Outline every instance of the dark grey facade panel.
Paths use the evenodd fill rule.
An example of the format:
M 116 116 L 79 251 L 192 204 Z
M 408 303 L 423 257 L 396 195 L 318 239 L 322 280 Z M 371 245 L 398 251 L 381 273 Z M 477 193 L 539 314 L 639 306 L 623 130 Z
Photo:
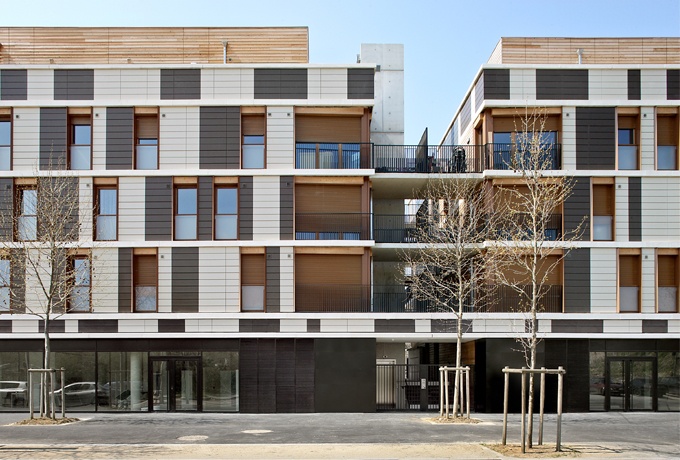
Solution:
M 5 216 L 12 216 L 14 212 L 14 193 L 13 178 L 0 178 L 0 215 Z M 13 241 L 13 223 L 12 219 L 3 218 L 5 219 L 0 219 L 0 241 Z
M 458 145 L 459 143 L 459 132 L 458 134 L 459 121 L 457 117 L 453 124 L 452 129 L 452 145 Z
M 563 206 L 564 212 L 564 230 L 567 238 L 573 238 L 575 231 L 582 222 L 582 232 L 577 240 L 582 241 L 590 241 L 590 235 L 591 193 L 590 178 L 586 177 L 573 178 L 574 183 L 571 195 L 565 201 Z
M 280 319 L 239 319 L 239 332 L 244 333 L 248 332 L 263 333 L 280 332 Z
M 201 69 L 161 69 L 161 99 L 201 99 Z
M 239 206 L 238 210 L 239 214 L 239 240 L 253 240 L 253 177 L 251 176 L 239 178 Z
M 77 203 L 79 202 L 79 177 L 68 177 L 63 179 L 62 184 L 54 187 L 55 190 L 63 186 L 63 190 L 67 197 L 72 197 L 76 202 L 76 206 L 71 206 L 71 203 L 62 203 L 62 209 L 60 214 L 62 215 L 64 228 L 63 233 L 64 238 L 70 241 L 77 241 L 79 238 L 79 207 Z M 40 235 L 40 224 L 38 227 L 38 235 Z M 59 179 L 53 178 L 51 180 L 57 180 Z
M 557 320 L 555 319 L 551 321 L 551 331 L 554 333 L 603 333 L 603 320 Z
M 613 170 L 615 166 L 616 142 L 616 112 L 615 107 L 576 107 L 576 165 L 578 170 L 591 169 Z
M 510 100 L 510 69 L 485 69 L 483 73 L 483 98 L 487 99 Z M 481 105 L 480 103 L 477 107 Z
M 118 313 L 128 313 L 132 311 L 132 249 L 128 248 L 119 248 L 118 253 Z
M 6 101 L 27 100 L 27 70 L 23 69 L 4 69 L 0 71 L 0 100 Z
M 374 69 L 347 69 L 347 95 L 348 99 L 374 99 Z
M 629 226 L 629 241 L 642 241 L 642 221 L 641 178 L 639 177 L 630 177 L 628 186 Z
M 295 412 L 302 413 L 312 412 L 315 410 L 314 391 L 315 380 L 314 340 L 310 339 L 296 339 L 295 344 Z
M 131 107 L 108 107 L 106 113 L 106 170 L 126 169 L 127 170 L 132 169 L 133 165 L 134 135 L 134 109 Z
M 313 333 L 320 332 L 320 319 L 308 319 L 306 320 L 307 324 L 307 332 L 309 333 Z
M 589 313 L 591 310 L 591 288 L 590 279 L 591 275 L 590 252 L 590 248 L 581 248 L 571 250 L 564 259 L 564 313 Z
M 641 100 L 641 74 L 639 69 L 629 69 L 627 72 L 628 96 L 628 100 Z
M 185 319 L 158 319 L 158 333 L 185 333 Z
M 666 69 L 667 76 L 666 80 L 667 84 L 667 100 L 680 100 L 680 70 L 676 69 Z
M 555 369 L 560 366 L 567 370 L 564 379 L 564 387 L 563 408 L 569 412 L 588 412 L 590 408 L 590 374 L 589 339 L 554 339 L 545 341 L 545 367 Z M 556 412 L 557 386 L 557 379 L 548 377 L 546 381 L 546 413 Z
M 198 178 L 198 239 L 203 241 L 212 240 L 213 238 L 213 214 L 214 210 L 213 201 L 214 195 L 213 182 L 213 178 L 208 176 L 202 176 Z
M 240 107 L 200 107 L 199 155 L 199 168 L 204 169 L 239 169 L 240 165 Z
M 199 294 L 198 290 L 199 282 L 199 249 L 196 247 L 172 247 L 171 287 L 172 301 L 172 312 L 177 313 L 193 313 L 198 312 Z
M 243 413 L 258 413 L 258 339 L 240 339 L 239 356 L 239 410 Z
M 13 252 L 10 263 L 11 279 L 11 284 L 13 287 L 13 294 L 10 299 L 10 308 L 12 312 L 19 313 L 24 313 L 26 310 L 25 300 L 26 294 L 26 286 L 25 281 L 26 265 L 25 254 L 21 248 L 14 248 L 9 250 Z
M 275 412 L 280 413 L 294 413 L 296 396 L 295 389 L 296 378 L 295 365 L 295 341 L 291 340 L 276 340 L 275 359 L 275 366 L 276 370 L 275 377 Z
M 241 159 L 241 111 L 240 107 L 227 107 L 226 120 L 226 127 L 227 131 L 226 140 L 226 169 L 240 169 Z
M 267 312 L 280 312 L 280 295 L 281 291 L 280 270 L 280 247 L 266 247 L 266 254 L 266 308 Z
M 94 69 L 54 69 L 54 100 L 94 100 Z
M 65 320 L 50 320 L 49 322 L 48 331 L 51 333 L 65 333 Z M 42 334 L 45 330 L 45 321 L 41 319 L 38 323 L 38 332 Z
M 307 69 L 254 69 L 254 95 L 255 99 L 308 99 L 308 76 Z
M 293 188 L 294 180 L 293 176 L 280 176 L 280 192 L 279 196 L 280 204 L 280 239 L 285 240 L 290 240 L 294 239 L 294 186 Z
M 376 333 L 415 333 L 415 320 L 409 319 L 376 319 L 374 324 L 374 328 Z
M 11 334 L 12 332 L 12 321 L 10 320 L 3 320 L 5 321 L 0 321 L 0 334 Z
M 642 333 L 647 333 L 668 334 L 668 320 L 642 320 Z
M 536 98 L 539 100 L 587 100 L 589 97 L 588 84 L 588 70 L 572 69 L 536 69 Z
M 431 333 L 446 333 L 457 334 L 457 319 L 435 319 L 431 321 Z M 462 329 L 463 333 L 472 332 L 472 320 L 463 320 Z
M 479 79 L 475 82 L 474 91 L 475 96 L 474 101 L 475 102 L 474 107 L 475 112 L 480 108 L 483 103 L 485 97 L 484 84 L 485 78 L 484 70 L 480 75 Z
M 171 240 L 173 215 L 172 204 L 172 177 L 145 177 L 145 239 L 148 241 L 166 241 Z
M 65 169 L 67 166 L 66 158 L 68 121 L 66 108 L 40 108 L 40 130 L 39 163 L 40 169 Z
M 107 333 L 114 334 L 118 333 L 118 320 L 105 320 L 100 319 L 96 320 L 78 320 L 78 333 Z
M 376 412 L 376 344 L 375 339 L 339 339 L 316 339 L 314 343 L 314 359 L 315 363 L 314 376 L 314 403 L 316 412 Z
M 465 101 L 461 110 L 460 115 L 460 121 L 463 131 L 468 127 L 471 121 L 471 100 L 469 96 Z

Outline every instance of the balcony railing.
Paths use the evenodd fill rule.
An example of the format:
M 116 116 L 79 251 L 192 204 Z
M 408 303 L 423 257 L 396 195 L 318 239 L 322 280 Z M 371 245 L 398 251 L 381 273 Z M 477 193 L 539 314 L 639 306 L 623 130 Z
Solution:
M 370 240 L 370 213 L 296 213 L 295 220 L 295 240 Z
M 496 170 L 533 169 L 529 151 L 518 149 L 516 144 L 497 143 L 486 144 L 486 168 Z M 544 147 L 542 153 L 542 157 L 535 162 L 537 169 L 552 170 L 556 170 L 561 168 L 561 144 L 551 144 Z
M 526 311 L 530 308 L 527 304 L 528 295 L 531 291 L 531 285 L 526 285 L 520 286 L 525 294 L 520 295 L 514 288 L 504 285 L 498 285 L 487 298 L 485 307 L 479 312 L 507 313 L 520 312 Z M 544 286 L 548 291 L 542 296 L 539 307 L 539 312 L 552 313 L 562 313 L 562 303 L 563 289 L 561 285 Z
M 368 143 L 334 143 L 296 142 L 296 169 L 366 169 L 371 167 L 370 163 L 372 144 Z
M 557 241 L 562 239 L 562 214 L 552 214 L 548 216 L 543 237 L 545 241 Z M 531 225 L 530 214 L 521 213 L 512 217 L 513 221 L 513 225 L 516 225 L 523 229 L 523 235 L 518 235 L 511 229 L 507 230 L 509 238 L 514 238 L 518 236 L 522 236 L 528 240 L 531 236 Z M 505 231 L 502 228 L 498 233 L 498 237 L 502 239 Z
M 373 166 L 377 173 L 477 173 L 484 171 L 484 145 L 451 145 L 433 146 L 411 145 L 373 145 Z
M 370 295 L 371 287 L 367 285 L 345 285 L 295 284 L 295 304 L 296 312 L 370 312 Z
M 374 241 L 381 243 L 403 243 L 416 242 L 416 216 L 413 214 L 389 215 L 383 214 L 379 215 L 375 214 L 373 218 L 373 223 Z

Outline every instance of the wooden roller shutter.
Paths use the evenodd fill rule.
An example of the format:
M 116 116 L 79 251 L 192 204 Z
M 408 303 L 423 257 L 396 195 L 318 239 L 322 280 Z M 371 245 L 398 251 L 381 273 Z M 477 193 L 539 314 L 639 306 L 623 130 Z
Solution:
M 134 270 L 133 275 L 135 286 L 157 286 L 158 273 L 157 266 L 157 255 L 134 255 Z
M 498 118 L 493 118 L 493 128 L 495 132 L 512 132 L 516 131 L 515 119 L 510 117 L 502 117 Z M 517 127 L 521 126 L 518 123 Z
M 265 286 L 265 258 L 264 254 L 243 254 L 241 257 L 241 284 L 245 286 Z
M 613 187 L 608 184 L 593 184 L 593 215 L 598 216 L 609 216 L 613 215 Z
M 561 256 L 555 255 L 544 257 L 539 263 L 539 277 L 543 277 L 552 267 L 552 271 L 548 273 L 546 284 L 551 285 L 562 285 L 562 263 L 555 265 L 558 261 Z
M 677 266 L 678 256 L 672 255 L 658 255 L 658 286 L 677 286 Z
M 157 116 L 137 116 L 135 120 L 136 136 L 137 139 L 157 139 L 159 130 L 158 125 L 158 120 Z
M 678 144 L 678 127 L 677 116 L 659 116 L 657 119 L 657 145 L 668 146 L 674 146 Z
M 295 119 L 295 138 L 296 142 L 317 142 L 340 143 L 356 143 L 361 142 L 361 117 L 316 116 L 298 115 Z
M 347 185 L 319 184 L 297 184 L 295 187 L 295 213 L 358 213 L 362 211 L 361 202 L 361 186 Z
M 362 255 L 316 254 L 297 254 L 295 257 L 295 276 L 296 284 L 345 285 L 358 285 L 362 284 Z
M 637 117 L 635 116 L 619 116 L 618 119 L 618 128 L 621 129 L 632 129 L 637 130 Z
M 243 135 L 254 135 L 261 136 L 265 135 L 265 119 L 263 115 L 248 115 L 242 117 L 242 125 L 241 127 Z
M 640 286 L 641 282 L 640 271 L 640 255 L 621 255 L 619 258 L 619 286 Z

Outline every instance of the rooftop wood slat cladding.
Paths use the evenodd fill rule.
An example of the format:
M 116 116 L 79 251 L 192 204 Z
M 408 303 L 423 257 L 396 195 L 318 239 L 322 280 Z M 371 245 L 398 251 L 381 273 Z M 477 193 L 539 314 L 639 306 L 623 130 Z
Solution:
M 228 63 L 308 63 L 308 27 L 220 28 L 203 27 L 199 28 L 129 27 L 114 28 L 80 27 L 2 27 L 0 31 L 0 64 L 57 64 L 121 64 L 125 63 L 140 64 L 223 64 L 223 39 L 228 41 L 227 53 Z
M 503 37 L 497 49 L 499 53 L 494 53 L 494 62 L 499 62 L 505 64 L 578 64 L 577 49 L 583 49 L 582 58 L 582 64 L 680 64 L 680 37 L 654 38 L 545 38 Z

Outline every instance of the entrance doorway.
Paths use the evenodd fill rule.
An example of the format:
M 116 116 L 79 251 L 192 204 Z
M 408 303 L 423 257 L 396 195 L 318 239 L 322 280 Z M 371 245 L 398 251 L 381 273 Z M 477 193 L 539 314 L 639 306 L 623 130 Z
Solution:
M 202 367 L 200 357 L 150 357 L 149 374 L 149 380 L 153 395 L 149 399 L 149 411 L 164 411 L 168 412 L 185 411 L 202 411 Z
M 606 358 L 605 377 L 605 411 L 658 411 L 658 404 L 656 387 L 657 375 L 657 363 L 656 358 L 646 357 L 610 357 Z

